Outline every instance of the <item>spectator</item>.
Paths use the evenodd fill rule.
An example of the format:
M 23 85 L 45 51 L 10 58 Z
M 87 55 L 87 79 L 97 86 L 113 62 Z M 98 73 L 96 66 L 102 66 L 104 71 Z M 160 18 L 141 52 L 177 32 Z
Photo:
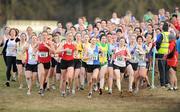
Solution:
M 158 60 L 158 67 L 160 75 L 160 85 L 163 87 L 167 86 L 165 87 L 167 87 L 169 82 L 168 71 L 167 64 L 166 60 L 163 60 L 164 55 L 167 55 L 168 54 L 169 40 L 169 36 L 168 27 L 169 29 L 168 23 L 164 22 L 163 28 L 163 32 L 161 34 L 157 35 L 156 46 L 156 48 L 158 52 L 156 56 L 157 56 Z
M 178 53 L 180 54 L 180 32 L 178 32 L 177 37 L 178 38 L 176 42 L 176 45 Z
M 116 25 L 120 24 L 120 17 L 119 19 L 116 12 L 113 12 L 112 17 L 110 20 L 111 22 L 116 24 Z
M 167 62 L 169 71 L 170 83 L 170 88 L 167 90 L 176 90 L 178 89 L 177 84 L 177 78 L 176 74 L 177 68 L 176 69 L 178 62 L 178 53 L 176 49 L 176 39 L 175 35 L 171 34 L 169 36 L 169 52 L 167 56 Z

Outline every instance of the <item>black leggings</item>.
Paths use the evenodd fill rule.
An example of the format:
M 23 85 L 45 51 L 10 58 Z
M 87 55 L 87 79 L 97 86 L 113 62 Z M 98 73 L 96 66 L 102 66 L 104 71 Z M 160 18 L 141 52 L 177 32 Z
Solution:
M 6 57 L 6 53 L 2 53 L 5 64 L 7 67 Z
M 6 56 L 6 60 L 7 66 L 6 75 L 7 81 L 10 81 L 11 73 L 11 68 L 13 65 L 13 72 L 17 72 L 16 61 L 16 57 L 10 56 Z

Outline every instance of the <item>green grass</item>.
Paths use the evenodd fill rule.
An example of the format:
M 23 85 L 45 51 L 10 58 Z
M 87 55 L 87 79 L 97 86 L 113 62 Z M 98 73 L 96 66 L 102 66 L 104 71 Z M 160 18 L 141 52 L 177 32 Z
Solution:
M 27 96 L 26 93 L 27 89 L 23 88 L 22 90 L 18 90 L 18 83 L 16 82 L 11 82 L 11 86 L 12 87 L 8 88 L 4 86 L 5 78 L 5 69 L 6 71 L 3 61 L 1 56 L 0 61 L 0 112 L 179 112 L 180 106 L 180 90 L 175 92 L 170 92 L 165 89 L 160 88 L 150 89 L 141 89 L 139 93 L 137 95 L 133 96 L 128 96 L 120 97 L 118 93 L 116 88 L 112 96 L 105 93 L 101 96 L 98 95 L 98 93 L 93 94 L 93 98 L 88 100 L 87 95 L 87 90 L 81 91 L 83 92 L 79 92 L 74 96 L 69 96 L 65 98 L 60 97 L 58 90 L 47 92 L 46 92 L 44 97 L 40 97 L 37 92 L 38 92 L 38 88 L 34 88 L 31 96 Z M 128 81 L 123 81 L 123 88 L 127 90 L 127 85 Z M 180 72 L 178 71 L 177 75 L 180 80 L 179 75 Z

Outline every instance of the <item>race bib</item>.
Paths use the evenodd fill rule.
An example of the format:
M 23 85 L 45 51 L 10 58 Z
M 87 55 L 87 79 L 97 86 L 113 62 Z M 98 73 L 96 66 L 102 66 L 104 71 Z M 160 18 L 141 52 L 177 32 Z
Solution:
M 143 55 L 139 55 L 138 59 L 139 57 L 139 61 L 144 61 L 145 60 Z
M 117 61 L 124 61 L 124 58 L 122 57 L 117 57 Z
M 22 52 L 22 49 L 21 48 L 17 48 L 17 52 Z
M 30 55 L 29 59 L 32 60 L 36 60 L 36 56 L 37 55 L 33 54 L 31 55 Z
M 45 58 L 48 57 L 48 52 L 39 52 L 39 57 Z
M 98 60 L 98 54 L 95 53 L 93 56 L 93 60 Z
M 134 61 L 138 61 L 137 57 L 136 56 L 132 56 L 132 60 Z
M 68 49 L 66 52 L 66 56 L 67 55 L 71 56 L 72 54 L 72 49 Z
M 117 57 L 115 62 L 113 63 L 116 65 L 122 67 L 126 66 L 126 63 L 123 57 L 119 56 L 121 57 Z
M 101 53 L 101 57 L 107 57 L 107 53 Z

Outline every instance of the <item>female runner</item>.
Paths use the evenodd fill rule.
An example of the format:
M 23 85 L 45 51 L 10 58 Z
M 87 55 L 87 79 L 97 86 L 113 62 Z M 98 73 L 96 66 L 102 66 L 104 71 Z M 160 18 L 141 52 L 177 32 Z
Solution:
M 56 53 L 59 53 L 64 52 L 62 53 L 61 66 L 61 70 L 62 80 L 61 95 L 62 96 L 64 97 L 66 92 L 67 92 L 68 95 L 70 91 L 72 88 L 72 83 L 74 72 L 74 57 L 75 45 L 73 43 L 73 33 L 71 32 L 67 32 L 66 35 L 66 43 L 61 47 L 57 48 Z M 67 91 L 65 91 L 66 86 L 69 87 L 71 87 L 67 89 Z
M 17 44 L 17 49 L 16 62 L 18 73 L 19 88 L 20 89 L 24 88 L 23 87 L 23 78 L 22 80 L 23 77 L 24 65 L 26 57 L 26 55 L 24 51 L 23 50 L 26 44 L 27 39 L 27 35 L 25 33 L 21 33 L 20 38 L 20 40 Z
M 89 89 L 88 98 L 91 98 L 92 96 L 93 84 L 98 82 L 97 81 L 97 80 L 99 72 L 100 65 L 99 58 L 99 49 L 97 45 L 96 44 L 96 37 L 92 37 L 91 39 L 91 43 L 90 46 L 87 47 L 85 51 L 84 57 L 82 58 L 87 59 L 87 71 L 88 87 Z
M 37 37 L 36 35 L 32 35 L 31 38 L 31 43 L 26 44 L 24 48 L 24 50 L 27 54 L 27 58 L 25 68 L 25 72 L 26 80 L 28 88 L 27 95 L 31 95 L 32 89 L 32 87 L 36 80 L 37 76 L 37 68 L 38 64 L 37 59 L 37 49 L 38 51 L 37 47 L 38 49 Z
M 101 96 L 102 92 L 102 91 L 104 87 L 105 74 L 107 73 L 108 65 L 107 57 L 108 55 L 108 47 L 107 40 L 105 35 L 101 35 L 100 40 L 101 42 L 97 44 L 99 48 L 100 52 L 99 56 L 100 66 L 101 64 L 99 76 L 100 82 L 100 86 L 99 93 Z
M 51 58 L 50 53 L 54 51 L 53 46 L 51 41 L 48 41 L 48 36 L 49 38 L 48 32 L 44 31 L 42 33 L 41 41 L 38 46 L 38 73 L 40 81 L 40 95 L 43 96 L 44 96 L 45 89 L 46 89 L 48 78 L 48 73 L 50 68 L 50 64 Z
M 82 40 L 81 35 L 80 33 L 76 33 L 75 37 L 76 41 L 75 46 L 76 44 L 76 49 L 74 53 L 74 59 L 75 57 L 74 63 L 74 67 L 75 71 L 74 72 L 74 76 L 73 81 L 74 79 L 73 83 L 72 94 L 75 94 L 75 91 L 79 89 L 79 81 L 80 71 L 82 62 L 81 58 L 82 60 L 82 42 L 81 38 Z
M 122 93 L 121 86 L 121 81 L 123 77 L 125 69 L 126 69 L 126 61 L 130 59 L 131 59 L 131 55 L 130 55 L 129 51 L 126 46 L 126 42 L 124 37 L 121 37 L 119 42 L 119 46 L 116 48 L 113 56 L 114 62 L 113 67 L 116 78 L 116 82 L 118 89 L 119 92 Z

